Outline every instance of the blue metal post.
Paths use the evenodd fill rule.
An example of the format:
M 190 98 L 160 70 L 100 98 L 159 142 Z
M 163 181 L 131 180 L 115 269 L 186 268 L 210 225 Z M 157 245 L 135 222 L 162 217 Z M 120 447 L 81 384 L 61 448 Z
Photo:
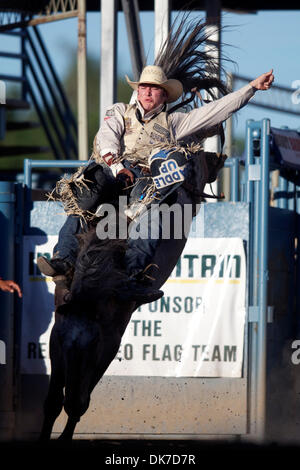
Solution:
M 239 161 L 237 158 L 233 158 L 232 161 L 231 169 L 230 174 L 230 189 L 231 201 L 234 202 L 238 202 L 239 198 Z
M 258 247 L 258 223 L 256 210 L 258 203 L 258 188 L 253 176 L 253 166 L 256 162 L 254 160 L 253 140 L 255 131 L 257 134 L 257 123 L 252 120 L 248 120 L 246 124 L 246 150 L 245 173 L 245 199 L 249 204 L 249 247 L 248 251 L 249 255 L 248 270 L 248 305 L 253 306 L 257 305 L 257 291 L 256 287 L 257 277 Z M 249 430 L 252 435 L 256 430 L 256 396 L 257 374 L 256 362 L 257 350 L 257 323 L 252 322 L 249 326 L 249 369 L 248 373 L 249 379 L 249 401 L 250 405 L 249 422 Z
M 0 436 L 5 439 L 11 438 L 14 424 L 13 393 L 13 362 L 14 340 L 13 336 L 14 320 L 14 294 L 0 291 L 0 303 L 1 307 L 0 316 Z M 0 242 L 1 249 L 0 264 L 0 275 L 3 279 L 10 280 L 14 280 L 14 209 L 15 203 L 14 184 L 9 182 L 0 182 Z
M 267 295 L 268 273 L 268 230 L 269 208 L 269 149 L 270 123 L 270 119 L 263 119 L 262 124 L 261 149 L 261 168 L 259 216 L 260 220 L 259 247 L 260 247 L 259 254 L 259 309 L 258 344 L 258 348 L 257 355 L 258 359 L 257 382 L 257 435 L 263 439 L 265 431 L 266 395 L 266 380 L 267 346 Z
M 245 180 L 246 192 L 245 197 L 247 202 L 251 204 L 253 200 L 253 185 L 249 178 L 249 166 L 253 163 L 254 159 L 253 150 L 253 145 L 252 132 L 251 123 L 255 121 L 249 119 L 246 123 L 246 150 L 245 173 Z
M 277 207 L 281 208 L 282 209 L 287 209 L 288 207 L 288 201 L 287 197 L 288 193 L 288 181 L 284 178 L 280 176 L 279 177 L 279 190 L 280 198 L 278 198 L 278 203 Z
M 31 166 L 32 160 L 28 159 L 25 159 L 24 162 L 24 185 L 28 187 L 29 188 L 31 188 L 31 182 L 32 184 L 31 177 L 32 179 L 31 168 L 32 168 Z
M 296 209 L 296 199 L 295 201 L 296 193 L 295 195 L 296 190 L 296 186 L 294 183 L 290 182 L 288 182 L 288 194 L 287 192 L 288 198 L 288 209 L 292 211 L 295 211 Z
M 230 201 L 233 202 L 238 202 L 239 200 L 239 162 L 238 158 L 228 158 L 225 162 L 224 166 L 227 168 L 230 168 Z
M 250 427 L 251 433 L 262 439 L 265 435 L 266 386 L 266 370 L 267 294 L 268 270 L 268 225 L 269 203 L 269 144 L 270 122 L 267 118 L 260 122 L 247 122 L 247 157 L 246 161 L 247 189 L 247 200 L 250 204 L 250 228 L 249 285 L 249 304 L 257 309 L 258 315 L 257 321 L 251 323 L 250 330 L 251 364 L 249 376 L 250 380 Z M 253 143 L 254 138 L 260 138 L 260 156 L 254 158 Z

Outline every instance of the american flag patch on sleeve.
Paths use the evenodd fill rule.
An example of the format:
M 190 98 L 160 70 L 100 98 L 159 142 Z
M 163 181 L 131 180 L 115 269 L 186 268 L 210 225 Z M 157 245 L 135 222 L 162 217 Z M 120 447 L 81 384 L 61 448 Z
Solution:
M 108 109 L 106 112 L 104 119 L 105 120 L 106 120 L 114 116 L 115 114 L 115 110 L 113 109 Z

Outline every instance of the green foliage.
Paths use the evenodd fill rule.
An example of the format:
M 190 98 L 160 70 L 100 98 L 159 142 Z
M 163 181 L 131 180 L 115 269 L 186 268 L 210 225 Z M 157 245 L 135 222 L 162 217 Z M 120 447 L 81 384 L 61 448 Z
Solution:
M 93 142 L 95 136 L 99 128 L 100 90 L 100 77 L 99 62 L 97 58 L 87 56 L 87 83 L 88 81 L 87 92 L 88 120 L 88 140 L 90 153 L 92 152 Z M 64 81 L 64 87 L 75 116 L 77 116 L 77 69 L 76 52 L 74 51 L 74 56 L 71 65 Z M 117 83 L 117 102 L 129 102 L 131 95 L 131 89 L 123 77 L 119 77 Z
M 0 158 L 0 170 L 7 170 L 22 171 L 23 167 L 23 161 L 25 158 L 46 160 L 55 158 L 51 149 L 46 135 L 42 126 L 37 128 L 20 131 L 7 131 L 5 135 L 4 140 L 0 141 L 0 146 L 35 146 L 48 147 L 50 152 L 25 155 L 8 156 Z M 87 57 L 87 80 L 88 130 L 89 152 L 92 152 L 93 141 L 99 127 L 99 99 L 100 79 L 99 62 L 97 58 L 91 57 Z M 70 66 L 65 76 L 62 81 L 62 85 L 67 97 L 72 110 L 77 120 L 77 51 L 71 48 L 68 52 Z M 29 110 L 19 110 L 7 112 L 6 117 L 6 121 L 29 121 L 40 122 L 35 109 L 33 107 Z M 117 84 L 117 101 L 128 102 L 131 96 L 131 90 L 123 77 L 118 79 Z M 7 97 L 20 99 L 21 91 L 18 86 L 7 86 Z M 56 115 L 59 128 L 64 136 L 63 127 L 52 104 L 52 112 Z M 46 121 L 49 122 L 47 114 L 43 111 Z
M 19 146 L 34 146 L 49 147 L 49 145 L 43 129 L 39 127 L 33 129 L 18 131 L 6 131 L 4 138 L 0 143 L 0 147 Z M 46 153 L 39 153 L 21 156 L 18 155 L 14 156 L 5 156 L 0 158 L 0 170 L 9 170 L 22 171 L 23 167 L 23 161 L 25 158 L 36 159 L 52 159 L 54 158 L 50 149 L 50 151 Z M 7 111 L 5 114 L 5 118 L 6 122 L 39 122 L 38 118 L 34 109 L 24 110 Z M 9 98 L 20 99 L 21 91 L 18 86 L 11 86 L 8 83 L 7 90 L 7 97 Z
M 244 151 L 245 144 L 245 140 L 243 136 L 239 136 L 239 135 L 233 139 L 232 148 L 232 156 L 242 156 Z

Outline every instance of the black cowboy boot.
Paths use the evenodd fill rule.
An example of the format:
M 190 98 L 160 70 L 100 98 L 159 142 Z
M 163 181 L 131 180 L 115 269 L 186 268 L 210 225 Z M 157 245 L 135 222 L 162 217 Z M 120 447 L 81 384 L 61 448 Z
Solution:
M 59 257 L 54 257 L 50 260 L 47 258 L 42 256 L 37 259 L 37 265 L 40 270 L 44 275 L 54 277 L 52 276 L 62 275 L 66 274 L 72 267 L 71 263 L 63 259 L 57 258 Z

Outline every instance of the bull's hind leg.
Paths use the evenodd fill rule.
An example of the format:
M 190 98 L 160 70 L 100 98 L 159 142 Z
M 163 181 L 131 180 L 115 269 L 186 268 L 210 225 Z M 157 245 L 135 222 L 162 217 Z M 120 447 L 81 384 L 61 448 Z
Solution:
M 81 416 L 85 413 L 89 406 L 90 398 L 89 386 L 91 379 L 91 375 L 93 372 L 93 363 L 89 364 L 89 351 L 87 346 L 86 350 L 69 350 L 67 364 L 68 362 L 65 389 L 64 410 L 68 416 L 68 420 L 65 428 L 59 439 L 62 440 L 71 440 L 77 423 L 79 422 Z
M 67 422 L 67 423 L 62 433 L 59 437 L 58 440 L 68 441 L 72 440 L 73 435 L 75 430 L 75 428 L 80 419 L 79 417 L 71 416 L 69 416 Z
M 71 440 L 73 436 L 77 423 L 80 421 L 80 417 L 85 413 L 88 408 L 90 400 L 90 394 L 87 389 L 83 390 L 81 386 L 73 383 L 71 390 L 66 387 L 65 396 L 64 408 L 68 416 L 67 423 L 62 433 L 59 438 L 61 440 Z
M 63 389 L 65 384 L 64 381 L 64 371 L 60 345 L 57 333 L 57 328 L 59 328 L 56 322 L 52 330 L 50 340 L 51 375 L 48 392 L 44 405 L 44 420 L 40 436 L 40 440 L 48 440 L 50 439 L 53 426 L 56 419 L 59 415 L 63 407 L 64 397 Z

